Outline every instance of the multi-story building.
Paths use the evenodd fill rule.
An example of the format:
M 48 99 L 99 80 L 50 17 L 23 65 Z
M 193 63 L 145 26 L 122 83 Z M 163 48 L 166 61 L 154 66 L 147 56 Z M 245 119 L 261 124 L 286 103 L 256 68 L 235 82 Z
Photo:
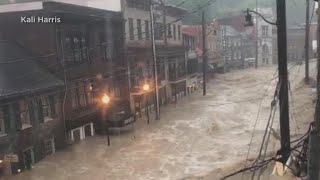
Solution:
M 288 27 L 287 32 L 287 58 L 288 62 L 306 61 L 305 60 L 305 24 L 300 24 L 302 25 L 292 26 Z M 317 25 L 315 24 L 311 24 L 310 26 L 309 47 L 309 57 L 310 59 L 318 57 L 317 56 L 317 38 L 316 34 L 317 30 Z M 278 61 L 277 62 L 278 57 L 277 46 L 277 31 L 275 27 L 273 30 L 273 62 L 275 65 Z
M 186 66 L 184 50 L 182 43 L 182 22 L 176 20 L 180 17 L 187 11 L 183 9 L 163 4 L 161 1 L 153 3 L 154 11 L 154 30 L 157 64 L 157 75 L 160 105 L 170 102 L 181 94 L 186 92 Z M 141 111 L 144 106 L 144 99 L 148 98 L 152 105 L 154 101 L 154 85 L 152 46 L 150 11 L 150 1 L 146 0 L 124 0 L 124 6 L 123 10 L 126 21 L 126 35 L 127 57 L 130 65 L 128 69 L 130 70 L 131 107 L 137 111 Z M 142 87 L 144 83 L 152 84 L 153 90 L 147 94 L 143 92 Z M 163 26 L 165 22 L 168 26 Z
M 252 60 L 255 56 L 255 36 L 253 30 L 244 26 L 246 22 L 243 14 L 239 14 L 241 15 L 237 15 L 219 19 L 221 25 L 223 30 L 223 53 L 226 66 L 225 65 L 225 70 L 232 67 L 233 68 L 237 67 L 238 68 L 242 68 L 248 66 L 252 66 Z
M 221 55 L 222 47 L 222 30 L 218 22 L 218 21 L 213 20 L 212 22 L 206 25 L 206 46 L 208 62 L 207 66 L 209 72 L 216 72 L 218 68 L 222 68 L 224 64 L 223 65 L 222 53 Z M 200 63 L 199 67 L 202 67 L 203 46 L 202 27 L 203 26 L 196 25 L 194 26 L 185 26 L 185 31 L 189 33 L 193 33 L 195 36 L 195 45 L 200 51 L 199 55 L 201 56 L 199 61 Z
M 30 58 L 31 54 L 23 47 L 16 42 L 12 41 L 0 41 L 0 71 L 1 75 L 0 86 L 1 87 L 0 100 L 0 177 L 13 173 L 17 173 L 29 165 L 39 161 L 45 157 L 64 147 L 65 141 L 65 137 L 64 124 L 61 112 L 61 98 L 63 94 L 64 82 L 48 72 L 43 68 L 37 64 L 36 60 L 21 60 Z M 2 40 L 7 36 L 1 36 Z M 39 60 L 45 60 L 45 58 L 39 58 Z M 20 60 L 20 62 L 15 61 Z
M 240 32 L 236 31 L 236 30 L 229 26 L 225 26 L 224 25 L 226 34 L 225 37 L 226 42 L 225 45 L 225 57 L 224 55 L 225 70 L 236 68 L 243 68 L 244 66 L 243 46 L 244 44 L 243 37 Z
M 263 20 L 260 16 L 254 15 L 254 18 L 255 30 L 258 31 L 258 39 L 257 37 L 258 43 L 258 65 L 260 66 L 272 64 L 273 54 L 273 44 L 272 31 L 273 25 L 269 24 Z M 258 8 L 258 12 L 265 18 L 271 21 L 274 21 L 275 17 L 274 17 L 272 8 Z M 255 26 L 258 25 L 258 27 Z
M 110 11 L 83 6 L 54 2 L 34 2 L 18 5 L 14 4 L 1 6 L 0 10 L 1 38 L 9 41 L 18 43 L 21 49 L 28 53 L 28 57 L 39 57 L 32 60 L 38 65 L 44 68 L 46 72 L 55 76 L 63 81 L 63 94 L 59 98 L 57 110 L 62 113 L 65 126 L 61 132 L 66 132 L 68 141 L 75 142 L 95 134 L 95 131 L 105 132 L 107 125 L 122 126 L 134 122 L 130 112 L 128 84 L 124 55 L 123 20 L 121 12 Z M 8 147 L 13 149 L 23 157 L 19 167 L 23 166 L 23 158 L 32 158 L 32 162 L 43 156 L 38 146 L 36 139 L 42 140 L 49 137 L 55 138 L 54 131 L 61 131 L 61 129 L 53 131 L 49 127 L 45 128 L 40 125 L 41 130 L 46 132 L 45 136 L 35 133 L 39 130 L 33 126 L 25 130 L 32 134 L 19 139 L 18 143 L 23 145 Z M 27 114 L 18 114 L 19 109 L 26 110 L 33 108 L 33 104 L 21 103 L 9 110 L 13 113 L 9 123 L 17 122 L 23 117 L 27 127 L 32 122 L 26 119 Z M 54 123 L 55 114 L 48 111 L 52 98 L 44 96 L 41 102 L 43 113 L 38 121 Z M 34 87 L 28 83 L 37 74 L 30 69 L 27 73 L 22 72 L 21 75 L 30 78 L 20 86 Z M 39 88 L 46 90 L 54 85 L 46 76 L 39 75 L 44 85 Z M 104 95 L 108 95 L 111 101 L 108 107 L 102 106 L 101 99 Z M 15 139 L 5 139 L 1 146 L 5 148 L 7 142 Z M 19 58 L 23 55 L 11 53 L 11 57 Z M 12 124 L 12 128 L 18 128 L 26 126 Z M 46 20 L 50 17 L 50 23 L 42 22 Z M 12 52 L 9 48 L 3 52 Z M 9 153 L 7 149 L 0 153 Z M 0 142 L 7 136 L 0 137 Z M 19 87 L 18 84 L 14 84 L 14 88 Z M 31 87 L 28 92 L 34 92 Z M 29 93 L 24 96 L 29 99 Z M 37 78 L 34 83 L 39 83 Z
M 189 77 L 186 84 L 187 88 L 187 94 L 191 94 L 192 93 L 196 90 L 199 85 L 199 78 L 201 74 L 198 71 L 200 67 L 199 64 L 199 59 L 200 59 L 197 53 L 196 44 L 196 39 L 198 35 L 194 29 L 190 28 L 189 27 L 189 26 L 184 25 L 182 29 L 183 39 L 183 43 L 185 48 L 187 61 L 187 74 Z

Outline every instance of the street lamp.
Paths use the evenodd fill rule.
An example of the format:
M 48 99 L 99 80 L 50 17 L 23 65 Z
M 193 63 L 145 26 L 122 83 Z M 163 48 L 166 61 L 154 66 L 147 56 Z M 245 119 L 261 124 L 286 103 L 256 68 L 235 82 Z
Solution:
M 252 19 L 248 16 L 249 12 L 255 13 L 263 19 L 266 23 L 277 26 L 278 57 L 279 85 L 279 92 L 280 120 L 281 147 L 281 151 L 277 152 L 283 157 L 281 160 L 282 163 L 285 164 L 289 157 L 291 152 L 290 143 L 290 134 L 289 111 L 288 88 L 289 90 L 288 83 L 287 54 L 287 38 L 286 7 L 286 0 L 277 0 L 276 3 L 277 14 L 277 18 L 276 22 L 270 22 L 260 14 L 254 11 L 247 9 L 246 13 L 247 13 L 246 20 L 248 25 L 250 25 L 250 20 Z M 319 179 L 317 178 L 309 178 L 312 179 Z M 259 156 L 259 158 L 261 154 L 261 150 Z
M 150 85 L 148 84 L 144 84 L 143 87 L 144 92 L 145 91 L 149 91 L 150 89 Z
M 106 105 L 110 103 L 110 97 L 106 94 L 104 94 L 101 99 L 102 103 Z
M 108 146 L 110 146 L 110 142 L 109 127 L 109 123 L 108 123 L 106 118 L 106 114 L 105 113 L 107 112 L 102 112 L 104 120 L 104 123 L 107 123 L 104 125 L 107 125 L 106 130 L 107 132 Z M 101 97 L 101 101 L 103 105 L 108 105 L 110 102 L 110 97 L 106 94 L 105 94 Z
M 254 25 L 252 18 L 252 14 L 251 16 L 250 12 L 256 14 L 262 18 L 263 20 L 269 24 L 277 26 L 277 23 L 269 21 L 265 18 L 259 13 L 255 11 L 247 9 L 248 10 L 243 12 L 246 13 L 245 17 L 246 23 L 243 25 L 246 27 L 250 27 Z M 258 28 L 256 28 L 256 53 L 255 68 L 259 67 L 258 66 Z
M 277 26 L 277 23 L 276 22 L 272 22 L 263 17 L 261 14 L 255 11 L 247 9 L 248 10 L 243 12 L 247 14 L 245 15 L 246 23 L 244 26 L 249 27 L 247 26 L 252 26 L 254 25 L 252 19 L 252 14 L 251 16 L 250 12 L 256 14 L 263 19 L 266 23 Z
M 150 123 L 149 110 L 148 94 L 148 93 L 150 89 L 150 85 L 146 83 L 147 84 L 144 84 L 142 88 L 143 88 L 143 89 L 146 93 L 146 97 L 145 95 L 146 101 L 146 106 L 145 110 L 146 112 L 148 125 Z

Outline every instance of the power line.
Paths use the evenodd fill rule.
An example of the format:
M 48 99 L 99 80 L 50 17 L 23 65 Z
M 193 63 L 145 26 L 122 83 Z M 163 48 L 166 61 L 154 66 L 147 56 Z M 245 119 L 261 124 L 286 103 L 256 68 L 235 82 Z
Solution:
M 63 54 L 66 53 L 70 53 L 75 52 L 79 50 L 92 50 L 108 44 L 108 43 L 112 43 L 115 41 L 120 40 L 124 40 L 129 38 L 131 37 L 127 37 L 123 38 L 124 37 L 114 40 L 107 41 L 91 47 L 87 47 L 70 50 L 61 52 L 59 52 Z M 44 58 L 56 55 L 58 55 L 58 53 L 56 51 L 55 53 L 51 53 L 43 55 L 35 56 L 24 58 L 20 58 L 20 59 L 3 62 L 0 62 L 0 66 L 2 64 L 9 64 L 21 62 L 26 60 L 30 60 L 40 58 Z M 200 11 L 202 9 L 209 5 L 210 5 L 216 2 L 218 0 L 209 0 L 208 2 L 198 8 L 179 18 L 177 18 L 177 19 L 167 23 L 166 25 L 171 25 L 169 24 L 177 22 L 187 17 L 188 16 Z M 163 27 L 157 27 L 152 29 L 154 30 L 163 29 Z M 148 31 L 142 33 L 142 34 L 149 33 L 153 30 L 150 30 Z M 137 36 L 140 34 L 138 33 L 133 36 Z M 140 39 L 143 40 L 144 40 L 144 38 Z M 7 40 L 2 40 L 5 41 Z M 189 0 L 185 0 L 187 1 Z M 127 34 L 126 32 L 125 34 Z
M 249 159 L 249 155 L 251 148 L 254 136 L 254 132 L 256 128 L 259 117 L 262 104 L 263 100 L 266 95 L 267 91 L 268 93 L 269 87 L 270 87 L 273 80 L 271 80 L 267 88 L 264 93 L 263 98 L 261 98 L 259 105 L 257 114 L 254 126 L 252 133 L 251 139 L 250 141 L 248 150 L 246 159 L 245 164 L 244 166 L 246 167 L 248 159 Z M 276 70 L 273 76 L 274 77 L 276 76 L 277 70 Z M 243 179 L 243 175 L 245 174 L 242 174 L 242 178 L 240 179 Z

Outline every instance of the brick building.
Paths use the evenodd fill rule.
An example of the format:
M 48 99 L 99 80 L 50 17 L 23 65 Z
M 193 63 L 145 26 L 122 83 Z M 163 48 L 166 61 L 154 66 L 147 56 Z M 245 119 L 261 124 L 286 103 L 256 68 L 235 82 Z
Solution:
M 10 149 L 5 149 L 8 142 L 15 139 L 6 139 L 13 137 L 17 139 L 21 147 L 12 146 L 14 153 L 18 154 L 21 160 L 16 167 L 22 169 L 26 166 L 24 159 L 35 162 L 44 157 L 41 142 L 56 144 L 57 149 L 65 142 L 77 142 L 98 132 L 104 133 L 108 125 L 120 127 L 134 122 L 129 105 L 129 96 L 126 63 L 124 55 L 124 24 L 123 17 L 121 12 L 98 9 L 82 5 L 69 4 L 49 1 L 50 2 L 35 2 L 17 5 L 13 4 L 0 6 L 0 20 L 1 28 L 0 32 L 1 38 L 16 43 L 24 54 L 12 52 L 11 57 L 18 59 L 22 57 L 39 57 L 34 59 L 34 67 L 40 66 L 45 73 L 55 77 L 54 82 L 62 83 L 62 93 L 54 97 L 41 97 L 42 89 L 48 91 L 54 87 L 47 75 L 39 75 L 40 79 L 34 78 L 33 69 L 26 69 L 22 72 L 16 72 L 16 76 L 24 75 L 32 77 L 29 81 L 40 82 L 44 81 L 48 87 L 42 87 L 38 89 L 28 88 L 28 94 L 14 94 L 14 98 L 19 98 L 25 103 L 17 104 L 3 111 L 13 113 L 8 120 L 13 128 L 12 136 L 0 136 L 0 153 L 5 154 L 10 153 Z M 61 18 L 59 22 L 49 23 L 24 23 L 20 21 L 22 16 L 33 17 Z M 109 107 L 101 106 L 101 97 L 106 94 L 110 96 L 111 101 Z M 20 110 L 42 111 L 44 115 L 21 114 Z M 47 109 L 55 107 L 51 102 L 56 102 L 57 106 L 54 113 Z M 7 51 L 18 51 L 16 46 L 9 46 Z M 24 122 L 20 125 L 13 124 L 24 117 Z M 27 80 L 20 88 L 27 88 Z M 35 123 L 41 125 L 33 125 L 31 120 L 36 118 Z M 16 131 L 24 127 L 28 127 L 25 131 Z M 34 110 L 34 103 L 39 110 Z M 39 90 L 40 94 L 32 95 Z M 65 126 L 60 126 L 62 121 Z M 10 100 L 4 99 L 4 103 Z M 23 123 L 31 124 L 26 126 Z M 35 98 L 36 100 L 28 101 Z

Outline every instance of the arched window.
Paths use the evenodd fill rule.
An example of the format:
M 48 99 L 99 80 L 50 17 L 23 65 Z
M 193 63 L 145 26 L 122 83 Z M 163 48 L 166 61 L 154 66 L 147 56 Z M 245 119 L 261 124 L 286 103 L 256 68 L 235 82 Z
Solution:
M 263 44 L 262 50 L 264 54 L 268 54 L 269 53 L 269 49 L 267 45 L 265 44 Z

